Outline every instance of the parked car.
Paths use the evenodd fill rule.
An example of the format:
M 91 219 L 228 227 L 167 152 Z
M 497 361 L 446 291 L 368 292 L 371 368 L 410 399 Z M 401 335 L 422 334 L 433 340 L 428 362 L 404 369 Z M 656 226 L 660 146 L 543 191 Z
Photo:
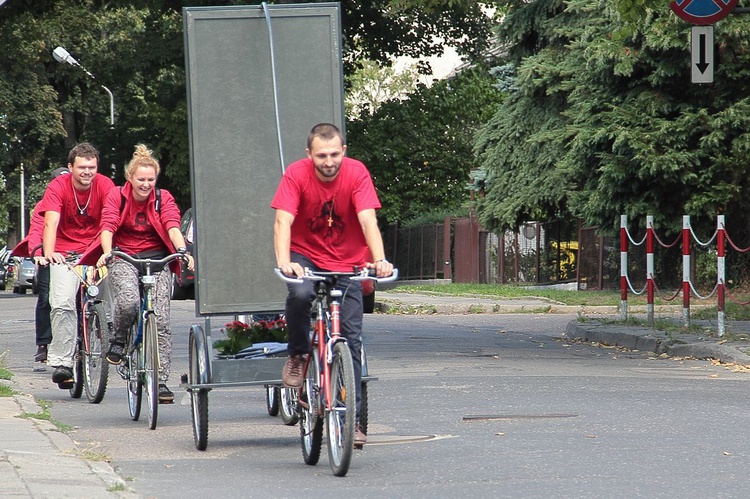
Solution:
M 183 300 L 194 296 L 194 285 L 195 277 L 194 272 L 188 269 L 186 263 L 181 261 L 179 273 L 173 273 L 172 299 L 179 300 Z M 183 215 L 181 221 L 181 231 L 185 240 L 187 251 L 193 255 L 194 231 L 194 221 L 192 208 L 189 208 Z
M 34 281 L 36 273 L 36 265 L 33 259 L 26 257 L 27 258 L 18 259 L 13 266 L 13 293 L 25 294 L 27 290 L 35 290 Z
M 0 291 L 2 291 L 6 290 L 7 274 L 7 268 L 5 264 L 1 263 L 0 264 Z

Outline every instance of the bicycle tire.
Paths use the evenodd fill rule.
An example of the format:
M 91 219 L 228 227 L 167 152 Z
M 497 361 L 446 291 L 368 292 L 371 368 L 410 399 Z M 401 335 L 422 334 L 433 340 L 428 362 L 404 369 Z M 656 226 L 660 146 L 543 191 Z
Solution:
M 69 388 L 69 393 L 72 399 L 77 399 L 81 398 L 84 389 L 82 351 L 81 337 L 79 337 L 77 341 L 77 345 L 74 356 L 73 363 L 73 368 L 74 378 L 73 386 Z
M 299 414 L 297 410 L 297 391 L 298 390 L 286 387 L 278 388 L 279 392 L 278 402 L 279 408 L 279 414 L 283 423 L 288 426 L 295 426 L 299 419 Z
M 307 465 L 316 465 L 319 460 L 322 446 L 323 426 L 323 419 L 318 415 L 319 399 L 319 384 L 320 374 L 317 347 L 310 354 L 311 358 L 303 381 L 303 385 L 299 392 L 299 399 L 301 408 L 300 423 L 300 430 L 303 460 Z
M 191 412 L 192 426 L 195 446 L 198 450 L 203 451 L 207 448 L 208 436 L 208 389 L 196 388 L 190 388 Z M 189 339 L 189 382 L 192 387 L 198 384 L 201 378 L 199 357 L 202 353 L 198 351 L 198 346 L 192 330 Z
M 276 416 L 279 414 L 280 388 L 270 385 L 266 385 L 266 399 L 267 411 L 270 416 Z
M 143 356 L 143 374 L 144 394 L 146 399 L 148 422 L 149 429 L 155 429 L 157 424 L 159 403 L 158 398 L 159 370 L 158 341 L 158 335 L 155 316 L 154 314 L 148 314 L 143 330 L 142 348 Z
M 351 353 L 346 342 L 340 341 L 334 345 L 331 367 L 330 387 L 331 391 L 331 406 L 329 411 L 327 407 L 325 418 L 328 454 L 330 466 L 335 476 L 345 476 L 349 468 L 353 452 L 354 436 L 356 420 L 356 387 Z
M 125 361 L 128 365 L 128 373 L 126 386 L 130 416 L 133 421 L 138 421 L 140 416 L 142 401 L 142 397 L 143 387 L 139 372 L 140 346 L 132 348 L 130 354 L 126 357 Z
M 97 404 L 101 402 L 106 392 L 109 370 L 109 364 L 105 358 L 105 345 L 109 344 L 112 331 L 112 324 L 108 319 L 108 315 L 102 303 L 92 303 L 87 319 L 88 348 L 82 348 L 83 360 L 83 372 L 87 397 L 90 403 Z
M 360 385 L 361 395 L 360 411 L 359 420 L 359 425 L 361 426 L 363 434 L 367 435 L 369 418 L 368 411 L 368 384 L 366 381 L 362 381 Z

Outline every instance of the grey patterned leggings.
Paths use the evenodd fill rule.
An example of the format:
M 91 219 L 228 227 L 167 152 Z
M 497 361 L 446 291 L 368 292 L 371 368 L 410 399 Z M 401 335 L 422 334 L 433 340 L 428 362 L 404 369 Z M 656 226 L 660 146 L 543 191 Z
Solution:
M 115 336 L 114 341 L 125 343 L 128 331 L 138 316 L 140 305 L 140 280 L 137 268 L 121 259 L 116 259 L 112 264 L 109 271 L 109 281 L 114 303 L 113 309 Z M 172 339 L 170 324 L 170 299 L 172 272 L 166 266 L 162 271 L 156 273 L 156 286 L 154 292 L 154 309 L 157 323 L 160 363 L 160 382 L 166 383 L 169 378 L 171 361 Z

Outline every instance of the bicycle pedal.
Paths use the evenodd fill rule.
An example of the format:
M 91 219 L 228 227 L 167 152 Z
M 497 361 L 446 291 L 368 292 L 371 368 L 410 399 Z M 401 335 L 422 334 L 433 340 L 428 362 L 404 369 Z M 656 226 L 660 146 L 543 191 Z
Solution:
M 69 389 L 73 388 L 74 384 L 74 381 L 72 380 L 68 381 L 66 381 L 58 383 L 58 387 L 61 389 Z
M 121 364 L 116 366 L 116 370 L 122 379 L 127 381 L 129 378 L 129 373 L 127 367 L 124 362 Z

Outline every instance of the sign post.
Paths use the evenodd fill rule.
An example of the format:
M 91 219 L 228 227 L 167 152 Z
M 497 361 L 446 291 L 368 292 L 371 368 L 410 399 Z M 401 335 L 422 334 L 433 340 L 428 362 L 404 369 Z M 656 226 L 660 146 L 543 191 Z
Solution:
M 714 69 L 714 30 L 713 26 L 693 26 L 691 29 L 691 82 L 704 84 L 709 83 L 713 83 Z

